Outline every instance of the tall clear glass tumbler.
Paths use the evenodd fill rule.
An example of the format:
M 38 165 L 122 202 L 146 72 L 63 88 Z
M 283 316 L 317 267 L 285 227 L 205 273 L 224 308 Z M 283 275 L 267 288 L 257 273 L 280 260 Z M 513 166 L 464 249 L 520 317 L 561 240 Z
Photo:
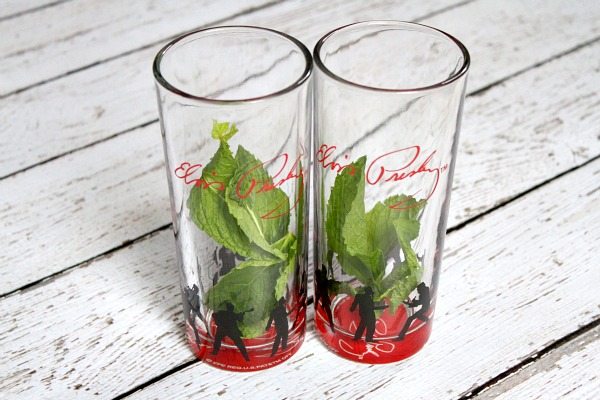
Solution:
M 157 53 L 153 67 L 156 83 L 181 283 L 187 339 L 197 357 L 214 366 L 228 370 L 251 371 L 267 368 L 283 362 L 295 353 L 303 341 L 306 321 L 307 220 L 311 98 L 309 78 L 312 70 L 311 54 L 301 43 L 285 34 L 264 28 L 240 26 L 226 26 L 195 31 L 174 40 Z
M 341 27 L 324 36 L 315 46 L 315 145 L 314 184 L 317 244 L 315 266 L 315 324 L 321 339 L 331 350 L 348 359 L 366 363 L 389 363 L 409 357 L 423 347 L 430 335 L 438 285 L 438 281 L 469 59 L 468 51 L 458 40 L 443 32 L 423 25 L 392 21 L 369 21 Z

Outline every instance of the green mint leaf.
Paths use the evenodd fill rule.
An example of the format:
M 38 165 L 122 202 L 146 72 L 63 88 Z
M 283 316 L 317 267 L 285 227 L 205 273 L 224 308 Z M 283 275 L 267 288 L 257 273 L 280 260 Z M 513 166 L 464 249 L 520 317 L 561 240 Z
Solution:
M 233 123 L 225 122 L 219 122 L 213 119 L 213 125 L 211 135 L 214 139 L 220 140 L 226 142 L 238 132 L 237 126 Z
M 229 182 L 235 171 L 236 164 L 227 142 L 221 141 L 218 149 L 208 164 L 204 167 L 201 178 L 202 182 L 221 182 L 221 184 L 213 184 L 206 186 L 197 186 L 193 187 L 188 198 L 187 203 L 192 221 L 215 241 L 236 253 L 245 257 L 265 258 L 269 255 L 252 244 L 246 235 L 239 227 L 236 221 L 227 208 L 225 200 L 225 187 Z
M 288 197 L 283 191 L 273 186 L 272 179 L 264 168 L 262 162 L 240 145 L 234 158 L 227 142 L 238 132 L 235 124 L 214 121 L 211 136 L 220 142 L 218 150 L 203 170 L 199 186 L 192 188 L 187 203 L 191 218 L 195 224 L 215 241 L 246 259 L 225 275 L 206 293 L 205 302 L 214 311 L 225 309 L 227 303 L 232 303 L 235 311 L 245 315 L 239 327 L 244 337 L 253 338 L 263 334 L 265 324 L 276 302 L 286 294 L 286 286 L 295 269 L 297 257 L 297 240 L 295 235 L 288 232 L 290 206 Z M 298 181 L 299 197 L 297 215 L 297 234 L 303 234 L 304 197 L 302 179 Z
M 425 205 L 425 201 L 417 201 L 412 196 L 400 195 L 396 195 L 388 198 L 383 203 L 379 202 L 367 213 L 366 218 L 369 239 L 381 250 L 384 256 L 388 256 L 389 253 L 396 248 L 399 244 L 396 233 L 396 225 L 403 233 L 403 237 L 409 242 L 415 239 L 419 235 L 420 224 L 418 220 L 419 213 Z
M 276 282 L 280 274 L 280 262 L 274 261 L 270 264 L 264 260 L 246 260 L 221 278 L 206 294 L 205 301 L 208 307 L 216 311 L 225 309 L 227 303 L 232 303 L 235 312 L 244 312 L 244 319 L 239 325 L 242 335 L 247 338 L 257 337 L 264 333 L 264 328 L 276 301 L 274 294 Z
M 366 157 L 362 157 L 338 174 L 333 185 L 327 205 L 327 216 L 325 225 L 327 236 L 328 245 L 331 250 L 339 255 L 345 253 L 345 248 L 342 233 L 343 228 L 346 223 L 346 219 L 352 208 L 359 191 L 360 182 L 363 180 L 363 193 L 364 191 L 364 180 L 362 173 L 366 161 Z
M 418 201 L 410 196 L 401 195 L 390 197 L 382 203 L 377 203 L 367 216 L 367 223 L 371 239 L 379 245 L 385 255 L 399 246 L 405 258 L 403 262 L 395 264 L 391 272 L 381 281 L 381 289 L 376 300 L 390 299 L 390 312 L 394 312 L 397 308 L 417 286 L 421 279 L 422 268 L 411 246 L 410 242 L 418 237 L 420 228 L 418 216 L 425 204 L 424 200 Z
M 364 172 L 367 157 L 363 156 L 346 168 L 337 176 L 331 191 L 327 207 L 326 229 L 329 247 L 336 255 L 345 273 L 354 276 L 367 286 L 376 287 L 384 272 L 385 265 L 382 252 L 374 246 L 368 237 L 368 231 L 366 227 L 366 218 L 364 206 L 364 189 L 365 185 Z
M 229 211 L 235 218 L 240 229 L 259 247 L 283 260 L 287 258 L 285 254 L 271 245 L 280 239 L 287 233 L 289 222 L 289 200 L 287 196 L 281 189 L 272 187 L 272 181 L 260 161 L 256 159 L 253 155 L 240 145 L 235 156 L 236 170 L 227 187 L 225 197 Z
M 325 224 L 329 249 L 327 257 L 330 266 L 335 253 L 344 273 L 354 277 L 374 290 L 376 300 L 389 299 L 393 312 L 416 287 L 421 280 L 422 268 L 410 244 L 420 233 L 419 215 L 425 204 L 425 200 L 417 200 L 411 196 L 396 195 L 376 204 L 369 212 L 365 214 L 364 199 L 365 184 L 364 171 L 367 157 L 361 157 L 338 175 L 335 180 L 327 206 L 327 217 Z M 404 261 L 395 265 L 390 274 L 384 277 L 386 260 L 390 253 L 402 249 Z M 352 293 L 348 285 L 336 284 L 335 292 L 342 291 Z
M 390 274 L 383 279 L 382 284 L 382 293 L 377 297 L 377 301 L 386 298 L 390 298 L 390 311 L 394 313 L 397 308 L 417 286 L 420 282 L 422 277 L 422 268 L 413 249 L 410 245 L 409 241 L 405 239 L 406 232 L 402 222 L 397 222 L 394 226 L 405 260 L 395 265 Z
M 297 245 L 296 237 L 293 234 L 289 233 L 277 242 L 273 244 L 273 247 L 288 255 L 287 256 L 287 260 L 281 264 L 280 270 L 280 274 L 275 285 L 275 292 L 274 296 L 277 301 L 286 294 L 286 288 L 290 278 L 294 271 L 296 265 Z
M 365 183 L 364 176 L 364 163 L 357 165 L 357 173 L 360 173 L 361 178 L 358 183 L 356 196 L 352 203 L 342 230 L 342 236 L 346 252 L 349 256 L 354 257 L 361 261 L 370 271 L 370 275 L 364 283 L 370 286 L 377 286 L 375 283 L 383 277 L 385 265 L 382 251 L 377 248 L 377 244 L 368 236 L 369 232 L 365 213 L 364 198 Z

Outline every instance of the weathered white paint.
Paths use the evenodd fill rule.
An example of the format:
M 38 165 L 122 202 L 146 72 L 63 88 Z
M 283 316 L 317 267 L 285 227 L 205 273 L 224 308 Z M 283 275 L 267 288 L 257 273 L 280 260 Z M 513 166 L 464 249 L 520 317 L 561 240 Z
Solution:
M 0 188 L 5 202 L 0 211 L 0 222 L 6 226 L 0 233 L 0 239 L 9 246 L 0 256 L 0 293 L 9 291 L 92 257 L 169 222 L 167 185 L 162 167 L 162 150 L 157 126 L 153 125 L 120 136 L 1 181 Z M 465 112 L 465 118 L 450 215 L 450 224 L 454 225 L 485 210 L 506 199 L 583 162 L 600 153 L 598 130 L 600 115 L 594 111 L 600 101 L 600 94 L 593 91 L 600 85 L 600 75 L 593 72 L 598 66 L 599 43 L 521 75 L 500 86 L 468 100 Z
M 599 316 L 598 276 L 600 165 L 597 161 L 539 189 L 450 235 L 432 343 L 413 359 L 396 365 L 370 368 L 340 360 L 322 347 L 311 332 L 302 351 L 286 364 L 269 371 L 246 375 L 229 374 L 197 364 L 133 395 L 137 398 L 180 398 L 193 393 L 195 398 L 283 398 L 426 398 L 456 398 Z M 192 358 L 183 341 L 173 243 L 170 232 L 165 231 L 28 289 L 0 300 L 0 398 L 103 398 L 118 395 Z M 0 294 L 96 255 L 168 222 L 167 195 L 157 126 L 150 126 L 80 151 L 0 182 L 0 240 L 4 245 L 0 257 Z M 599 150 L 598 43 L 537 68 L 467 101 L 450 221 L 452 226 L 597 155 Z M 156 113 L 148 67 L 154 48 L 119 58 L 0 101 L 0 118 L 4 140 L 0 141 L 0 176 L 31 165 L 151 120 Z M 471 91 L 526 68 L 598 35 L 598 9 L 592 2 L 497 3 L 483 0 L 454 9 L 425 21 L 453 32 L 468 44 L 473 56 Z M 549 353 L 547 357 L 492 388 L 508 399 L 541 397 L 592 398 L 598 391 L 598 340 L 588 334 Z M 288 31 L 309 43 L 329 28 L 351 20 L 377 18 L 411 19 L 442 6 L 431 2 L 349 3 L 285 2 L 230 23 L 259 23 Z M 46 38 L 65 39 L 64 26 L 76 27 L 66 16 L 67 25 L 48 28 Z M 102 43 L 97 58 L 88 58 L 86 63 L 105 58 L 115 44 Z M 92 36 L 63 40 L 74 49 Z M 68 71 L 77 55 L 67 54 L 64 71 Z M 23 26 L 43 27 L 41 22 L 33 24 L 22 15 Z M 165 20 L 143 23 L 163 25 L 174 21 Z M 44 15 L 54 6 L 31 14 Z M 0 88 L 6 76 L 0 74 Z
M 56 0 L 3 0 L 0 7 L 0 18 L 10 17 L 15 16 L 16 19 L 21 13 L 32 11 L 38 8 L 43 6 L 50 5 L 58 1 Z
M 600 327 L 597 327 L 549 352 L 549 353 L 476 396 L 474 400 L 492 399 L 505 400 L 523 399 L 534 400 L 554 399 L 569 400 L 596 399 L 600 393 Z
M 338 399 L 355 398 L 362 394 L 371 398 L 398 398 L 430 399 L 453 398 L 505 370 L 530 354 L 600 316 L 600 302 L 593 287 L 600 277 L 592 249 L 600 246 L 600 223 L 599 192 L 600 161 L 596 161 L 551 183 L 449 235 L 433 337 L 427 347 L 414 358 L 400 364 L 372 367 L 344 361 L 326 350 L 311 332 L 303 348 L 288 362 L 269 371 L 247 374 L 226 373 L 201 364 L 172 375 L 140 392 L 133 398 L 216 398 L 219 393 L 226 398 L 253 398 L 259 394 L 264 398 L 317 398 Z M 0 367 L 0 392 L 19 392 L 22 397 L 64 397 L 92 398 L 97 392 L 103 399 L 124 392 L 192 358 L 184 342 L 180 322 L 178 284 L 171 231 L 165 231 L 29 290 L 0 300 L 0 342 L 6 344 Z
M 4 293 L 32 281 L 95 256 L 133 238 L 138 237 L 170 221 L 168 192 L 159 132 L 151 128 L 141 129 L 58 159 L 44 166 L 7 179 L 0 183 L 3 201 L 0 222 L 3 227 L 0 237 L 4 247 L 0 257 L 0 292 Z
M 88 265 L 65 274 L 32 290 L 5 298 L 0 303 L 0 336 L 2 359 L 0 366 L 0 393 L 20 392 L 21 396 L 32 395 L 36 398 L 78 398 L 93 397 L 97 391 L 105 399 L 125 390 L 148 377 L 157 375 L 169 368 L 193 357 L 183 342 L 179 289 L 172 232 L 169 230 Z
M 9 97 L 9 100 L 0 102 L 0 118 L 2 129 L 8 139 L 0 142 L 0 177 L 72 150 L 89 144 L 157 118 L 157 113 L 151 66 L 151 62 L 162 43 L 145 50 L 136 52 Z M 368 4 L 358 1 L 349 2 L 344 0 L 327 1 L 311 0 L 304 2 L 286 2 L 224 22 L 228 24 L 251 24 L 276 28 L 296 35 L 312 46 L 322 34 L 338 25 L 364 18 L 376 18 L 382 15 L 397 15 L 409 19 L 421 17 L 458 0 L 408 2 L 402 3 L 379 0 Z
M 600 209 L 597 205 L 600 198 L 600 161 L 596 161 L 543 187 L 449 235 L 433 334 L 429 344 L 413 358 L 401 363 L 378 366 L 369 366 L 348 362 L 327 351 L 312 333 L 300 351 L 286 365 L 263 372 L 246 375 L 226 373 L 199 363 L 173 374 L 133 395 L 132 399 L 221 398 L 226 399 L 252 398 L 329 399 L 445 399 L 456 398 L 504 371 L 528 356 L 575 330 L 579 326 L 600 318 L 600 301 L 596 288 L 600 275 L 595 252 L 590 250 L 600 246 Z
M 0 32 L 4 33 L 0 46 L 0 96 L 62 74 L 161 40 L 205 24 L 209 24 L 242 11 L 267 4 L 270 0 L 224 0 L 217 2 L 206 0 L 190 0 L 174 2 L 156 0 L 149 2 L 145 0 L 122 1 L 118 0 L 79 0 L 65 3 L 17 18 L 0 21 Z M 114 87 L 108 81 L 106 87 Z

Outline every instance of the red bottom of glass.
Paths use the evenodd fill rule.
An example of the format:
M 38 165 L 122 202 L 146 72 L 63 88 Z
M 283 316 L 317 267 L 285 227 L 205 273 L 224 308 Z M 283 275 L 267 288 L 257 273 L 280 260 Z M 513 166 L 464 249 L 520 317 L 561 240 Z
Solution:
M 266 369 L 282 363 L 294 355 L 300 347 L 304 339 L 305 328 L 306 324 L 305 312 L 304 311 L 289 333 L 286 347 L 282 349 L 282 344 L 279 345 L 274 355 L 272 354 L 276 336 L 276 330 L 272 327 L 260 337 L 249 339 L 242 339 L 249 359 L 246 360 L 237 346 L 228 336 L 224 338 L 217 354 L 213 354 L 213 340 L 216 327 L 212 324 L 210 337 L 206 332 L 206 328 L 201 325 L 197 327 L 200 339 L 198 344 L 193 330 L 189 323 L 185 323 L 188 343 L 197 358 L 210 365 L 218 368 L 231 371 L 248 372 Z
M 332 306 L 332 311 L 335 329 L 332 331 L 327 314 L 320 304 L 316 304 L 315 323 L 316 329 L 321 339 L 332 351 L 345 358 L 362 363 L 375 364 L 391 363 L 405 359 L 415 354 L 425 345 L 431 333 L 432 324 L 431 317 L 425 322 L 416 318 L 411 324 L 407 332 L 402 340 L 397 340 L 399 334 L 407 320 L 406 308 L 400 307 L 393 315 L 386 308 L 376 320 L 373 342 L 366 342 L 364 335 L 358 340 L 353 339 L 360 322 L 359 311 L 349 311 L 354 298 L 349 296 L 344 296 L 337 299 Z M 433 314 L 429 311 L 429 318 Z

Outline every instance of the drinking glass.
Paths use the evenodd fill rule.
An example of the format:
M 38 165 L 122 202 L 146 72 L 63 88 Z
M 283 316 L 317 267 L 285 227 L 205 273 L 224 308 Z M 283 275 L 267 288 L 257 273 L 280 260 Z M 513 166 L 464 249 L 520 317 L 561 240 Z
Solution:
M 309 82 L 312 66 L 311 55 L 304 45 L 288 35 L 269 29 L 245 26 L 225 26 L 195 31 L 175 39 L 159 51 L 153 65 L 159 108 L 183 301 L 184 317 L 189 344 L 197 357 L 214 366 L 228 370 L 253 371 L 279 364 L 293 355 L 303 340 L 306 322 L 307 219 L 311 97 Z
M 315 275 L 315 324 L 322 341 L 332 350 L 345 358 L 366 363 L 388 363 L 409 357 L 423 347 L 430 335 L 438 287 L 438 281 L 469 60 L 467 49 L 455 38 L 439 30 L 419 24 L 393 21 L 372 21 L 348 25 L 332 31 L 319 40 L 314 50 L 315 70 L 315 152 L 314 182 L 316 246 Z

